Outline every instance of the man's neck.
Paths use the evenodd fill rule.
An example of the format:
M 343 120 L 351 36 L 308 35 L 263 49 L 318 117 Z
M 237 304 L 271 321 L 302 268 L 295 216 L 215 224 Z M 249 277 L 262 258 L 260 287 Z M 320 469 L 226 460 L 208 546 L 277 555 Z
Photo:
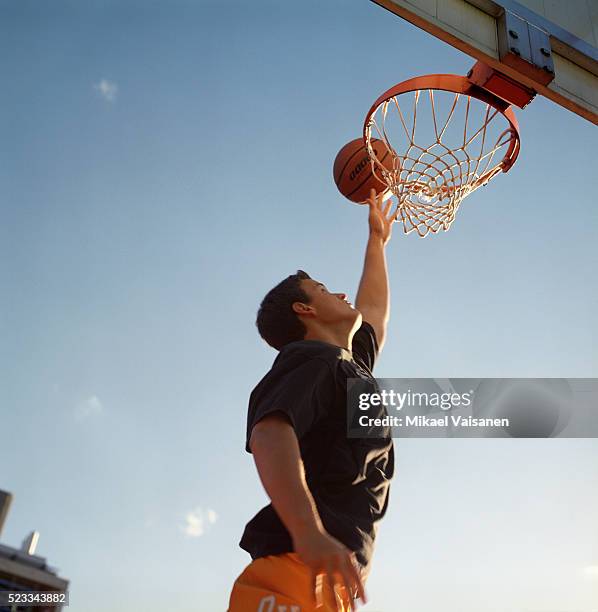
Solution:
M 327 328 L 323 329 L 308 330 L 303 338 L 306 340 L 316 340 L 328 343 L 350 351 L 351 341 L 353 334 L 353 329 L 333 329 Z

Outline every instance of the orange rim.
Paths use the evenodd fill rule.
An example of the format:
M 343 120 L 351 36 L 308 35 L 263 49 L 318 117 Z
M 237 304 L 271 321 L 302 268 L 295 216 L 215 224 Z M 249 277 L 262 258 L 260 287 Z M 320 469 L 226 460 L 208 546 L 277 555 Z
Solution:
M 461 94 L 472 97 L 490 105 L 502 114 L 509 123 L 514 135 L 510 141 L 509 146 L 501 163 L 503 172 L 507 172 L 515 162 L 518 156 L 520 148 L 520 138 L 518 122 L 511 106 L 505 101 L 480 87 L 473 84 L 464 76 L 445 74 L 435 74 L 411 78 L 396 85 L 378 97 L 368 112 L 364 123 L 363 134 L 364 143 L 367 143 L 367 131 L 372 116 L 384 102 L 398 95 L 419 90 L 438 90 Z

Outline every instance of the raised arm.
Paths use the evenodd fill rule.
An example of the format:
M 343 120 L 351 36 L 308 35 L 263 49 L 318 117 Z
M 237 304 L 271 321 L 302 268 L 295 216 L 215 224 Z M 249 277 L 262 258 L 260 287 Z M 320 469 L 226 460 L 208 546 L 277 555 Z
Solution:
M 380 350 L 384 344 L 390 308 L 390 301 L 388 277 L 385 253 L 385 246 L 390 238 L 395 215 L 388 216 L 392 203 L 390 198 L 385 205 L 382 200 L 384 195 L 375 196 L 373 189 L 368 201 L 369 209 L 369 236 L 365 256 L 364 267 L 356 298 L 355 308 L 361 312 L 363 320 L 371 324 L 374 329 Z
M 306 482 L 303 464 L 295 431 L 286 418 L 280 413 L 273 413 L 260 420 L 253 428 L 249 444 L 263 485 L 278 515 L 291 535 L 294 547 L 301 560 L 312 569 L 314 589 L 317 601 L 321 596 L 316 587 L 316 575 L 326 573 L 329 584 L 334 592 L 334 582 L 343 585 L 349 594 L 357 592 L 361 600 L 365 602 L 364 588 L 355 564 L 354 554 L 340 542 L 328 534 L 323 527 L 316 505 Z M 335 574 L 342 576 L 342 581 L 335 578 Z

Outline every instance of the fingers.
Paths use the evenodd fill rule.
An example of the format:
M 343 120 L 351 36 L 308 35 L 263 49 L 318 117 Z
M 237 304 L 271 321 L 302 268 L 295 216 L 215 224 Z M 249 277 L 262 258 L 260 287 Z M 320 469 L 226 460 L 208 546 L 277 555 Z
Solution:
M 355 585 L 357 590 L 357 595 L 364 605 L 367 601 L 365 590 L 359 572 L 357 568 L 357 563 L 354 552 L 347 561 L 347 572 L 349 579 L 349 584 Z
M 371 209 L 371 207 L 376 206 L 376 192 L 374 189 L 370 189 L 370 194 L 368 199 L 366 200 Z
M 337 582 L 345 591 L 348 597 L 352 607 L 353 607 L 354 599 L 355 587 L 353 586 L 354 582 L 349 571 L 347 565 L 346 561 L 345 564 L 339 569 L 339 573 L 343 580 Z
M 389 212 L 392 205 L 392 197 L 389 196 L 388 191 L 384 191 L 377 194 L 374 189 L 370 189 L 370 195 L 366 202 L 370 207 L 380 211 L 387 220 L 395 220 L 388 217 Z
M 315 608 L 324 608 L 323 588 L 323 584 L 324 574 L 320 573 L 314 575 L 314 590 Z
M 335 584 L 336 584 L 334 575 L 335 573 L 335 569 L 332 563 L 328 562 L 326 568 L 326 577 L 328 584 L 330 588 L 331 596 L 333 598 L 336 608 Z
M 392 205 L 392 199 L 389 198 L 389 199 L 386 203 L 383 210 L 383 214 L 385 218 L 388 218 L 388 214 Z
M 336 595 L 338 585 L 344 590 L 351 605 L 351 609 L 354 609 L 354 600 L 358 597 L 364 605 L 367 601 L 365 590 L 360 575 L 358 571 L 354 554 L 353 553 L 338 558 L 337 562 L 328 562 L 326 566 L 326 571 L 325 576 L 321 573 L 316 578 L 316 607 L 323 605 L 322 584 L 324 579 L 327 581 L 330 591 L 331 596 L 338 608 L 339 602 Z
M 383 210 L 385 203 L 386 198 L 387 200 L 387 190 L 384 191 L 379 194 L 380 211 L 381 210 Z

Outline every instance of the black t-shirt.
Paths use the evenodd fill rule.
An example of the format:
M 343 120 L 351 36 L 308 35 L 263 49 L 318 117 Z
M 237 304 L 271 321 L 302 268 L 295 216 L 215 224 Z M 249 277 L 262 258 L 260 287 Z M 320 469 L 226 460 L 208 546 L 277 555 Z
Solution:
M 289 343 L 280 351 L 271 369 L 255 388 L 250 396 L 247 427 L 246 450 L 250 452 L 249 441 L 253 427 L 263 417 L 274 412 L 282 412 L 287 416 L 297 435 L 307 483 L 315 501 L 325 529 L 354 552 L 361 566 L 368 572 L 378 522 L 385 514 L 388 504 L 389 484 L 394 472 L 394 456 L 392 438 L 347 438 L 347 378 L 361 378 L 375 392 L 377 388 L 372 373 L 378 350 L 375 334 L 370 324 L 364 322 L 353 338 L 352 352 L 325 342 L 306 340 Z M 239 545 L 254 558 L 293 552 L 292 538 L 270 503 L 260 511 L 246 526 Z

